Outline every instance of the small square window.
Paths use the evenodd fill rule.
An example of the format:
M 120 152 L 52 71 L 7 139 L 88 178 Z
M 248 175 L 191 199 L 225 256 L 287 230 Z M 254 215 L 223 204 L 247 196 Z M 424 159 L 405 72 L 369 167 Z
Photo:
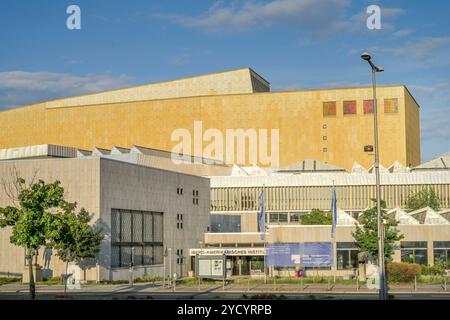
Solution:
M 323 152 L 328 152 L 328 150 L 325 146 L 325 148 L 323 148 Z
M 323 102 L 323 116 L 325 117 L 332 116 L 336 116 L 336 103 L 335 101 L 332 101 L 328 102 Z
M 323 140 L 326 141 L 327 140 L 327 136 L 323 136 Z
M 348 115 L 357 114 L 357 108 L 356 101 L 352 100 L 354 101 L 344 101 L 343 104 L 343 111 L 344 115 Z
M 327 129 L 327 124 L 323 124 L 322 128 L 325 129 Z
M 387 113 L 397 113 L 398 111 L 398 99 L 396 98 L 392 98 L 394 99 L 384 99 L 384 112 Z

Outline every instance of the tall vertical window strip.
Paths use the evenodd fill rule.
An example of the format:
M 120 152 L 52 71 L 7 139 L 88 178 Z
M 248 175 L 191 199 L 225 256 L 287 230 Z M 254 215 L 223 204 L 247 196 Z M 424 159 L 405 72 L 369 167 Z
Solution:
M 132 261 L 135 266 L 161 264 L 163 260 L 163 213 L 158 212 L 112 209 L 111 214 L 111 267 L 128 267 Z
M 323 115 L 324 117 L 331 116 L 336 116 L 336 103 L 335 101 L 332 101 L 328 102 L 323 102 Z
M 356 101 L 352 100 L 354 101 L 344 101 L 343 104 L 343 111 L 344 115 L 348 115 L 357 114 L 357 106 Z
M 384 112 L 387 113 L 397 113 L 398 111 L 398 99 L 396 98 L 392 98 L 394 99 L 384 99 Z
M 373 114 L 374 112 L 373 104 L 373 100 L 364 100 L 363 102 L 363 106 L 364 114 Z

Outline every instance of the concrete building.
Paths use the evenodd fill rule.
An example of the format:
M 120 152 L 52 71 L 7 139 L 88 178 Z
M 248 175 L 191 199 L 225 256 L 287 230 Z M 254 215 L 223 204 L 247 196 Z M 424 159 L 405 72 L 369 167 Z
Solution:
M 108 157 L 91 152 L 57 146 L 43 145 L 31 147 L 0 151 L 0 155 L 4 161 L 0 161 L 0 176 L 3 183 L 10 183 L 16 171 L 22 177 L 29 181 L 36 173 L 36 178 L 49 182 L 59 180 L 64 188 L 67 200 L 78 203 L 78 208 L 84 208 L 93 214 L 93 223 L 101 227 L 106 236 L 97 260 L 91 262 L 82 273 L 82 280 L 127 280 L 129 276 L 129 264 L 133 255 L 135 277 L 169 275 L 169 271 L 185 277 L 192 267 L 188 258 L 189 249 L 198 246 L 199 241 L 203 240 L 203 234 L 209 230 L 209 179 L 184 173 L 176 172 L 138 164 L 126 159 L 115 159 L 114 154 Z M 24 249 L 11 244 L 9 239 L 11 232 L 10 228 L 0 229 L 0 275 L 22 275 L 25 267 Z M 59 276 L 65 273 L 65 266 L 51 250 L 42 248 L 35 261 L 41 268 L 45 277 Z M 11 204 L 11 200 L 2 189 L 0 193 L 0 208 Z M 167 258 L 163 257 L 167 248 Z
M 352 234 L 359 223 L 361 212 L 374 205 L 371 199 L 375 198 L 375 176 L 371 168 L 366 169 L 355 162 L 352 172 L 346 172 L 341 168 L 314 160 L 305 160 L 291 166 L 277 170 L 234 169 L 232 176 L 211 176 L 211 232 L 205 234 L 205 239 L 202 248 L 193 248 L 190 253 L 193 258 L 198 253 L 213 255 L 227 254 L 229 261 L 229 274 L 240 275 L 261 275 L 266 246 L 275 243 L 332 243 L 331 225 L 301 225 L 301 218 L 315 208 L 327 211 L 331 208 L 332 189 L 334 184 L 337 193 L 338 221 L 336 236 L 337 276 L 350 276 L 357 265 L 357 249 Z M 446 166 L 447 157 L 441 157 L 412 169 L 394 163 L 388 168 L 381 168 L 381 198 L 387 202 L 388 215 L 399 222 L 397 229 L 404 237 L 397 245 L 393 258 L 396 261 L 414 262 L 422 264 L 450 263 L 450 168 Z M 427 188 L 433 188 L 441 201 L 441 210 L 437 212 L 429 208 L 425 208 L 411 212 L 405 212 L 406 200 L 411 193 Z M 261 241 L 257 217 L 259 209 L 258 197 L 264 189 L 267 233 Z M 323 268 L 319 270 L 307 270 L 307 274 L 318 272 L 323 275 L 331 275 L 332 268 Z M 271 273 L 283 275 L 293 274 L 292 269 L 272 269 Z
M 68 146 L 89 150 L 96 147 L 99 154 L 105 149 L 110 150 L 115 146 L 142 145 L 161 150 L 172 151 L 175 145 L 172 136 L 175 130 L 185 129 L 195 137 L 194 123 L 201 120 L 202 130 L 215 129 L 224 135 L 227 130 L 279 130 L 279 165 L 267 163 L 260 158 L 253 162 L 250 158 L 250 142 L 244 145 L 246 157 L 240 161 L 232 151 L 230 164 L 284 167 L 303 159 L 315 159 L 350 170 L 355 161 L 368 168 L 373 162 L 373 155 L 364 152 L 364 146 L 373 144 L 373 119 L 372 88 L 352 88 L 309 90 L 286 92 L 270 92 L 270 84 L 249 67 L 235 70 L 75 97 L 44 102 L 0 112 L 0 127 L 3 133 L 0 137 L 0 148 L 10 148 L 29 145 L 50 144 Z M 414 98 L 404 85 L 396 86 L 380 86 L 378 90 L 381 163 L 386 167 L 397 161 L 404 166 L 416 166 L 420 164 L 420 132 L 419 107 Z M 202 157 L 202 148 L 196 148 L 193 143 L 182 153 Z M 207 140 L 200 131 L 200 142 L 205 148 Z M 275 145 L 276 141 L 269 138 L 267 145 Z

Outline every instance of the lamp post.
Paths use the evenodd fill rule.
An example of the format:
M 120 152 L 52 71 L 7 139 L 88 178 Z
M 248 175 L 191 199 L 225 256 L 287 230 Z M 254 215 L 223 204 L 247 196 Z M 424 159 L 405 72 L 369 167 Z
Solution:
M 376 178 L 376 196 L 377 218 L 378 242 L 378 253 L 379 275 L 379 300 L 387 300 L 387 289 L 385 273 L 384 239 L 384 228 L 381 213 L 381 194 L 380 190 L 379 159 L 378 125 L 378 115 L 376 93 L 376 72 L 384 72 L 384 69 L 375 65 L 371 60 L 370 53 L 364 52 L 361 56 L 362 59 L 368 62 L 372 70 L 373 99 L 374 127 L 375 156 L 375 161 L 374 165 Z

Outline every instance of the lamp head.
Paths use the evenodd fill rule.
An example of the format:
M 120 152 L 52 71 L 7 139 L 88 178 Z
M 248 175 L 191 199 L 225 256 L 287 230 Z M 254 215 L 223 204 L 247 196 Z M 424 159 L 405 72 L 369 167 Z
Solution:
M 363 53 L 362 53 L 361 57 L 363 60 L 370 61 L 371 59 L 371 57 L 369 53 L 365 52 Z

